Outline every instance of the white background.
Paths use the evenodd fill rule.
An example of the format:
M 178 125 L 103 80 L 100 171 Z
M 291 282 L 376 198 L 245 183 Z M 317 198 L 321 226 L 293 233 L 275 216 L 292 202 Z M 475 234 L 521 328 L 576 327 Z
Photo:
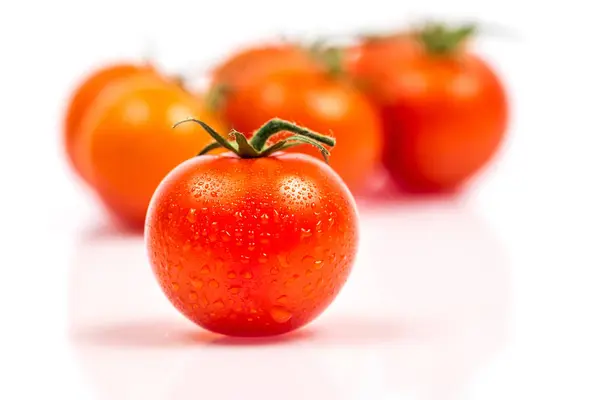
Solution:
M 592 1 L 546 2 L 522 1 L 325 1 L 172 1 L 167 2 L 54 0 L 50 1 L 4 1 L 0 6 L 0 114 L 2 118 L 0 255 L 3 271 L 0 287 L 0 399 L 239 399 L 243 398 L 328 399 L 417 399 L 422 400 L 600 399 L 599 250 L 598 176 L 600 172 L 599 73 L 596 15 Z M 444 201 L 392 208 L 385 217 L 373 211 L 363 214 L 363 242 L 355 273 L 335 305 L 305 331 L 286 341 L 250 347 L 224 340 L 208 345 L 197 338 L 198 329 L 175 313 L 151 280 L 140 239 L 111 237 L 102 226 L 103 216 L 88 192 L 82 189 L 67 168 L 60 147 L 60 125 L 64 103 L 76 82 L 94 65 L 123 56 L 142 57 L 149 49 L 167 71 L 199 69 L 229 52 L 232 46 L 271 34 L 340 33 L 376 26 L 390 27 L 424 15 L 481 20 L 492 30 L 478 42 L 478 50 L 491 61 L 505 80 L 513 99 L 513 118 L 508 140 L 492 166 L 473 184 L 459 205 Z M 68 327 L 79 333 L 69 339 Z M 498 25 L 511 32 L 500 35 Z

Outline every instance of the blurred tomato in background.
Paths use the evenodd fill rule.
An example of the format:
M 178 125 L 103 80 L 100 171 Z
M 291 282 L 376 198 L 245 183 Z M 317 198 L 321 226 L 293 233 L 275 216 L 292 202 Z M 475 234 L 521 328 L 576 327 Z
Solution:
M 217 66 L 211 77 L 213 91 L 222 92 L 219 106 L 232 128 L 250 135 L 268 119 L 276 117 L 292 121 L 316 131 L 337 138 L 337 144 L 332 153 L 330 163 L 356 196 L 363 194 L 369 186 L 369 181 L 380 161 L 382 140 L 382 125 L 376 110 L 362 94 L 349 82 L 336 74 L 335 65 L 329 65 L 310 51 L 309 47 L 299 43 L 265 44 L 240 50 Z M 319 157 L 318 151 L 309 144 L 291 150 Z
M 180 80 L 155 72 L 143 74 L 139 73 L 129 75 L 105 85 L 98 93 L 82 114 L 75 137 L 73 151 L 76 155 L 78 169 L 90 184 L 116 222 L 132 229 L 142 230 L 149 201 L 157 186 L 167 173 L 181 162 L 194 156 L 212 140 L 197 127 L 188 124 L 174 132 L 173 124 L 192 115 L 202 119 L 218 128 L 222 125 L 220 119 L 209 111 L 202 96 L 190 92 L 183 87 Z
M 177 164 L 193 156 L 209 142 L 208 137 L 189 125 L 175 133 L 170 128 L 178 120 L 193 117 L 203 120 L 225 137 L 232 128 L 250 137 L 267 119 L 281 118 L 334 137 L 337 142 L 329 162 L 356 197 L 378 197 L 381 181 L 381 171 L 385 169 L 387 189 L 380 193 L 447 193 L 461 188 L 490 161 L 501 144 L 508 126 L 508 96 L 501 81 L 491 66 L 471 50 L 470 44 L 478 32 L 473 25 L 452 26 L 436 23 L 398 31 L 367 36 L 354 35 L 341 45 L 329 38 L 311 42 L 268 39 L 239 46 L 211 65 L 204 65 L 208 87 L 200 91 L 190 90 L 185 74 L 165 75 L 149 64 L 117 63 L 100 67 L 75 89 L 65 113 L 64 133 L 66 150 L 73 167 L 95 191 L 114 217 L 125 225 L 141 227 L 150 198 L 161 179 Z M 313 146 L 306 145 L 286 150 L 321 157 Z M 276 141 L 290 134 L 284 132 L 272 140 Z
M 369 181 L 380 161 L 382 141 L 382 125 L 376 110 L 362 94 L 350 84 L 320 72 L 307 72 L 282 71 L 260 79 L 229 95 L 225 107 L 224 113 L 234 128 L 245 133 L 251 133 L 260 127 L 266 118 L 277 117 L 292 121 L 316 131 L 333 136 L 336 140 L 336 145 L 331 154 L 330 165 L 339 174 L 355 195 L 360 195 L 367 189 Z M 289 151 L 298 151 L 317 157 L 319 152 L 311 146 L 307 145 Z
M 470 25 L 451 27 L 440 24 L 430 24 L 413 31 L 392 35 L 365 39 L 347 54 L 347 68 L 366 93 L 379 104 L 385 127 L 385 142 L 383 160 L 395 183 L 402 189 L 409 192 L 444 192 L 458 189 L 493 157 L 504 138 L 508 125 L 508 100 L 503 83 L 489 64 L 470 49 L 468 43 L 476 33 L 476 28 Z
M 149 65 L 122 62 L 124 63 L 111 64 L 103 66 L 98 69 L 94 70 L 82 80 L 72 93 L 67 106 L 63 123 L 63 130 L 64 142 L 68 159 L 75 172 L 81 176 L 86 182 L 90 182 L 90 178 L 83 165 L 85 162 L 85 156 L 84 152 L 80 151 L 77 144 L 80 137 L 80 127 L 81 121 L 88 111 L 94 107 L 94 103 L 96 99 L 107 87 L 116 82 L 134 75 L 141 74 L 152 74 L 156 72 Z

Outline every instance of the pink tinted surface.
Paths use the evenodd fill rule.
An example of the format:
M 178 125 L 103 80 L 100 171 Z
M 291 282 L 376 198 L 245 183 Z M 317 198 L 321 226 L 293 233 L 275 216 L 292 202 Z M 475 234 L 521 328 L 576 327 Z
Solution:
M 450 201 L 439 201 L 415 205 L 391 206 L 381 209 L 362 207 L 362 238 L 358 259 L 350 279 L 332 306 L 313 323 L 291 334 L 268 339 L 233 339 L 208 333 L 180 316 L 161 293 L 148 265 L 143 240 L 138 237 L 124 237 L 108 228 L 90 228 L 81 233 L 70 272 L 69 311 L 70 339 L 76 361 L 93 391 L 101 399 L 176 399 L 191 398 L 230 399 L 251 398 L 334 399 L 407 398 L 435 400 L 460 399 L 474 374 L 492 360 L 504 344 L 510 298 L 508 261 L 502 245 L 488 226 L 471 211 Z

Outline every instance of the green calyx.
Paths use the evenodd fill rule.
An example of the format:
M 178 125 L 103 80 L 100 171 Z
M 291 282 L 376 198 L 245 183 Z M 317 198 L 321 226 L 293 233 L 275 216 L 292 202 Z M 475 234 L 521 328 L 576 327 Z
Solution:
M 222 83 L 217 83 L 210 88 L 207 93 L 205 97 L 205 103 L 208 109 L 213 112 L 218 113 L 222 108 L 227 96 L 231 91 L 231 89 L 229 85 Z
M 458 50 L 462 44 L 476 33 L 477 27 L 473 24 L 467 24 L 456 27 L 450 27 L 441 23 L 430 23 L 416 31 L 416 37 L 424 46 L 428 53 L 435 55 L 446 55 L 451 54 Z
M 345 73 L 344 66 L 344 61 L 345 49 L 340 46 L 329 45 L 326 40 L 318 40 L 305 48 L 309 55 L 324 67 L 327 73 L 334 78 L 342 77 Z
M 321 153 L 325 161 L 328 162 L 330 153 L 325 145 L 331 147 L 335 146 L 335 139 L 331 137 L 322 135 L 288 121 L 276 118 L 270 120 L 257 130 L 249 141 L 242 133 L 232 129 L 230 135 L 234 140 L 228 140 L 217 132 L 207 124 L 195 118 L 189 118 L 178 122 L 172 127 L 174 128 L 183 123 L 192 122 L 199 124 L 215 141 L 207 146 L 198 153 L 198 157 L 218 148 L 224 148 L 236 154 L 241 158 L 248 159 L 266 157 L 276 152 L 304 144 L 308 144 L 317 148 Z M 266 145 L 269 139 L 274 135 L 283 131 L 291 132 L 293 134 L 269 146 Z

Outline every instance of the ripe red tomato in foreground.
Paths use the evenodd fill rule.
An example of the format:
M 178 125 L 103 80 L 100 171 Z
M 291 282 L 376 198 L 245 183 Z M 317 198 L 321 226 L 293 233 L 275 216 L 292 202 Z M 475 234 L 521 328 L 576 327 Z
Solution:
M 383 161 L 395 182 L 402 188 L 410 192 L 428 192 L 451 191 L 457 189 L 482 168 L 495 154 L 505 135 L 508 123 L 508 101 L 502 82 L 487 63 L 469 50 L 466 44 L 472 33 L 471 26 L 454 29 L 433 25 L 415 34 L 408 34 L 366 41 L 350 53 L 348 69 L 359 83 L 381 107 L 384 122 L 385 140 Z
M 323 312 L 338 294 L 348 277 L 356 255 L 358 239 L 358 218 L 354 199 L 341 179 L 327 164 L 312 156 L 273 151 L 301 143 L 308 143 L 319 147 L 325 156 L 329 153 L 320 143 L 335 144 L 331 138 L 320 136 L 289 122 L 276 119 L 264 124 L 248 142 L 242 134 L 236 133 L 236 142 L 228 142 L 204 124 L 206 130 L 230 151 L 217 155 L 202 155 L 186 161 L 170 172 L 159 186 L 152 199 L 146 221 L 146 243 L 153 270 L 163 291 L 174 306 L 185 316 L 200 326 L 217 333 L 236 336 L 264 336 L 286 333 L 307 324 Z M 268 138 L 283 130 L 296 133 L 265 151 Z

